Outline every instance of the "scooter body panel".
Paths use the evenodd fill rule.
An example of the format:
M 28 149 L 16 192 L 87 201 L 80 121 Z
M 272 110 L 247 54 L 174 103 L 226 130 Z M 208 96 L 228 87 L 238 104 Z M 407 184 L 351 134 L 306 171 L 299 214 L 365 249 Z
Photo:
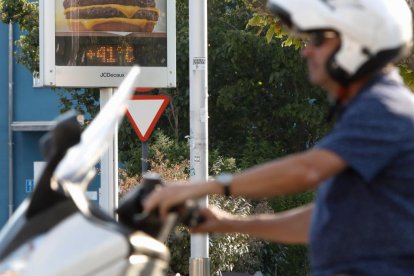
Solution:
M 128 265 L 128 257 L 130 250 L 128 239 L 122 234 L 111 229 L 111 228 L 86 218 L 81 213 L 76 213 L 65 220 L 44 236 L 42 244 L 48 246 L 40 246 L 32 253 L 22 274 L 23 276 L 34 275 L 53 276 L 58 275 L 62 276 L 85 275 L 123 275 Z
M 25 199 L 19 206 L 12 216 L 7 222 L 0 232 L 0 256 L 4 254 L 3 253 L 6 248 L 20 230 L 24 225 L 26 222 L 25 213 L 29 205 L 29 199 Z M 0 260 L 1 262 L 1 257 Z

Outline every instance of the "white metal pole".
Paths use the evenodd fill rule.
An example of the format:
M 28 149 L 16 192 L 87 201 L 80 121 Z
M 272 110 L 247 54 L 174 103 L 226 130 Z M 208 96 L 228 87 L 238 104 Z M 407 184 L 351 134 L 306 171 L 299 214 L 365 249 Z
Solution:
M 13 213 L 14 209 L 14 166 L 13 161 L 14 163 L 13 152 L 13 134 L 12 125 L 14 118 L 13 119 L 14 111 L 14 107 L 13 109 L 14 104 L 13 81 L 13 70 L 14 66 L 13 51 L 13 25 L 11 21 L 9 23 L 9 68 L 8 99 L 8 161 L 8 182 L 9 204 L 9 217 L 11 217 Z
M 189 49 L 190 67 L 189 71 L 190 89 L 190 180 L 208 180 L 208 79 L 207 46 L 207 0 L 189 0 Z M 199 276 L 210 275 L 209 252 L 209 248 L 208 235 L 191 235 L 191 239 L 190 276 Z M 208 198 L 206 197 L 200 200 L 200 206 L 208 207 Z
M 101 164 L 100 175 L 101 185 L 99 193 L 99 204 L 102 209 L 106 211 L 111 215 L 114 215 L 114 211 L 118 204 L 118 139 L 118 135 L 116 130 L 114 136 L 114 137 L 107 150 L 101 158 Z M 104 105 L 108 102 L 114 93 L 114 88 L 100 88 L 100 108 L 102 109 Z M 117 129 L 117 126 L 114 127 Z

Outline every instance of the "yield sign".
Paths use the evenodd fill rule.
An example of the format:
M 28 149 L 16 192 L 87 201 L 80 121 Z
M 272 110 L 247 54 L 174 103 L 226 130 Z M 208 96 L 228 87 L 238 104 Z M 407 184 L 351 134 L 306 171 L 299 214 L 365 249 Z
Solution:
M 144 142 L 148 139 L 160 117 L 163 112 L 167 106 L 169 101 L 169 97 L 164 95 L 145 95 L 141 96 L 134 96 L 129 100 L 126 114 L 135 131 L 142 142 Z

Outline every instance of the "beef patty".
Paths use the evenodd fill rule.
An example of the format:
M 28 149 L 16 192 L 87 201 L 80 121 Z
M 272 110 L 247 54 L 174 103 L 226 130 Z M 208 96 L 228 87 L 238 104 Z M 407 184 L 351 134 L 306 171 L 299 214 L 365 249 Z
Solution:
M 90 7 L 92 8 L 75 10 L 65 13 L 66 19 L 85 19 L 106 18 L 128 18 L 125 14 L 118 10 L 114 8 L 108 7 Z M 152 21 L 158 21 L 158 13 L 154 11 L 148 10 L 138 10 L 130 19 L 146 19 Z
M 127 5 L 131 6 L 148 7 L 155 7 L 155 0 L 64 0 L 63 5 L 65 9 L 72 7 L 79 7 L 83 6 L 100 5 L 112 4 Z

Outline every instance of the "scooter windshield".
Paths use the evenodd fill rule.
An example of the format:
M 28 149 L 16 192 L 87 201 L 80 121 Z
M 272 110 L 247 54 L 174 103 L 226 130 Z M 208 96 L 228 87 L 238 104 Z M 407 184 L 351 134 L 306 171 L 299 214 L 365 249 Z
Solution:
M 109 101 L 101 110 L 97 116 L 82 134 L 80 143 L 70 148 L 65 156 L 58 166 L 54 173 L 55 180 L 62 181 L 76 182 L 84 178 L 91 169 L 98 161 L 102 154 L 107 148 L 109 143 L 115 132 L 117 124 L 121 122 L 126 111 L 128 101 L 134 90 L 134 86 L 135 80 L 141 71 L 138 66 L 134 66 L 123 81 L 114 95 Z

